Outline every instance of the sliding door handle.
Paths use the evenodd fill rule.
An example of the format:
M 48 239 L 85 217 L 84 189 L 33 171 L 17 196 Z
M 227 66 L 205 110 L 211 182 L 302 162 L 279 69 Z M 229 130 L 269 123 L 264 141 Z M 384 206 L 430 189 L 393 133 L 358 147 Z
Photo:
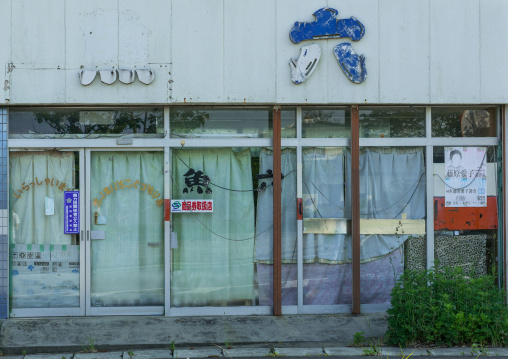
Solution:
M 81 230 L 80 241 L 83 242 L 84 240 L 84 232 L 85 231 Z
M 90 233 L 88 229 L 87 231 L 87 241 L 89 241 L 90 237 Z

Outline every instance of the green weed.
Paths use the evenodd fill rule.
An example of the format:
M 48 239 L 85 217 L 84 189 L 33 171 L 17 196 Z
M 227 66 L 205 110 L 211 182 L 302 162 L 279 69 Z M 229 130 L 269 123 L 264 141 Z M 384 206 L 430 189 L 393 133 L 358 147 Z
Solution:
M 489 350 L 482 345 L 481 344 L 473 343 L 471 347 L 471 353 L 474 357 L 475 354 L 477 359 L 480 356 L 489 356 Z
M 362 331 L 363 332 L 356 332 L 353 337 L 353 344 L 351 344 L 355 347 L 362 347 L 364 342 L 365 342 L 365 338 L 364 334 L 366 334 Z
M 224 344 L 227 350 L 228 349 L 232 349 L 233 343 L 228 339 L 226 339 L 225 342 L 225 344 Z
M 267 355 L 267 356 L 272 357 L 279 357 L 284 355 L 281 355 L 274 351 L 274 352 Z
M 368 347 L 363 349 L 363 354 L 361 355 L 368 356 L 378 356 L 382 353 L 380 353 L 380 348 L 376 347 L 372 345 L 371 345 Z
M 407 271 L 400 277 L 392 291 L 391 306 L 389 312 L 387 336 L 389 345 L 404 346 L 416 344 L 431 344 L 444 346 L 461 345 L 471 345 L 475 343 L 481 347 L 487 345 L 504 346 L 508 345 L 508 309 L 504 303 L 505 292 L 496 286 L 496 278 L 494 274 L 478 277 L 465 274 L 461 268 L 441 267 L 437 270 Z
M 380 356 L 381 354 L 381 347 L 383 346 L 383 342 L 382 339 L 374 340 L 373 338 L 370 343 L 368 347 L 364 348 L 363 353 L 362 355 L 367 356 Z
M 88 339 L 88 341 L 87 345 L 83 346 L 83 351 L 87 353 L 93 353 L 97 352 L 97 349 L 95 347 L 95 341 L 92 336 L 91 334 Z
M 171 350 L 173 357 L 174 358 L 176 359 L 177 357 L 176 347 L 175 346 L 174 341 L 172 341 L 169 345 L 169 349 Z

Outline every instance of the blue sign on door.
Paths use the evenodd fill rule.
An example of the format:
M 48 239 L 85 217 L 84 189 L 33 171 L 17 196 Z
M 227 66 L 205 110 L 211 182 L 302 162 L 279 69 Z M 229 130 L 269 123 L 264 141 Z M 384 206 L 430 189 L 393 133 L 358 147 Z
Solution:
M 78 234 L 80 229 L 79 216 L 79 191 L 64 191 L 64 234 Z

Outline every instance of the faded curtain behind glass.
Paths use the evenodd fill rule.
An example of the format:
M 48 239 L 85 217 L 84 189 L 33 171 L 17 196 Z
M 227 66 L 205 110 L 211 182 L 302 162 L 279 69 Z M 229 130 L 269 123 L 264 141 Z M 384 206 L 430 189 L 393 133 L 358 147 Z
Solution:
M 282 188 L 282 194 L 281 209 L 282 213 L 281 228 L 281 247 L 282 263 L 296 263 L 297 255 L 296 230 L 296 151 L 293 149 L 283 149 L 281 156 L 281 172 L 285 177 L 281 180 Z M 260 187 L 264 181 L 267 186 L 265 190 L 259 194 L 257 206 L 256 237 L 256 262 L 273 264 L 273 185 L 272 187 L 273 178 L 259 180 Z M 266 174 L 268 169 L 273 171 L 273 151 L 265 148 L 261 150 L 259 162 L 261 174 Z
M 74 152 L 58 152 L 25 153 L 19 152 L 10 152 L 10 181 L 11 219 L 12 223 L 11 234 L 11 242 L 15 243 L 38 244 L 71 244 L 72 235 L 63 234 L 64 223 L 63 206 L 64 191 L 68 189 L 74 189 Z M 46 215 L 45 208 L 46 197 L 54 201 L 54 215 Z
M 303 300 L 305 305 L 322 305 L 345 304 L 351 303 L 351 241 L 350 237 L 343 234 L 324 234 L 304 234 Z M 305 220 L 312 219 L 345 219 L 344 181 L 345 175 L 344 163 L 346 150 L 342 148 L 331 148 L 307 148 L 303 150 L 303 206 L 304 228 L 306 227 Z
M 10 300 L 12 308 L 48 308 L 75 307 L 79 306 L 79 248 L 73 235 L 64 234 L 64 191 L 74 189 L 75 157 L 73 152 L 10 152 L 10 220 L 11 292 Z
M 163 152 L 92 152 L 91 164 L 92 233 L 91 238 L 91 300 L 93 306 L 147 306 L 164 304 L 164 260 L 163 237 L 163 195 Z M 105 239 L 101 239 L 102 232 Z
M 297 237 L 296 202 L 296 149 L 287 148 L 282 150 L 281 157 L 281 172 L 284 177 L 281 182 L 281 230 L 282 288 L 282 305 L 296 305 L 297 291 L 297 279 L 296 275 L 297 265 Z M 273 195 L 272 178 L 267 178 L 259 181 L 259 185 L 266 184 L 266 189 L 258 195 L 256 222 L 256 236 L 255 255 L 258 281 L 259 285 L 259 305 L 272 305 L 273 299 Z M 268 170 L 273 171 L 273 150 L 262 148 L 260 155 L 259 162 L 261 174 L 266 174 Z
M 360 218 L 381 219 L 394 219 L 401 218 L 402 214 L 406 214 L 408 219 L 425 219 L 425 168 L 423 152 L 422 148 L 362 148 L 360 159 Z M 361 261 L 370 261 L 383 256 L 400 247 L 408 237 L 408 235 L 394 233 L 393 235 L 361 235 Z M 349 178 L 347 184 L 348 189 L 352 188 Z M 348 162 L 352 159 L 348 155 Z
M 176 307 L 189 306 L 255 305 L 253 252 L 254 246 L 254 204 L 251 162 L 251 153 L 249 149 L 236 152 L 229 148 L 203 149 L 173 150 L 173 159 L 172 190 L 174 199 L 213 199 L 213 213 L 173 213 L 173 235 L 177 237 L 172 246 L 171 304 Z M 197 186 L 190 186 L 185 185 L 186 174 L 192 168 L 195 172 L 200 171 L 211 179 L 210 189 L 213 193 L 207 194 L 205 186 L 201 186 L 202 193 L 198 193 Z
M 313 218 L 345 218 L 344 197 L 344 156 L 342 148 L 309 148 L 303 150 L 303 215 L 304 219 Z M 351 253 L 350 241 L 345 241 L 346 236 L 342 234 L 304 234 L 304 263 L 320 263 L 335 264 L 349 262 Z
M 360 212 L 361 218 L 379 219 L 400 219 L 404 215 L 408 219 L 425 219 L 425 168 L 423 148 L 362 148 L 360 156 Z M 388 235 L 377 234 L 371 235 L 361 235 L 361 291 L 362 303 L 388 303 L 390 299 L 390 292 L 398 275 L 403 272 L 403 256 L 402 245 L 410 235 L 401 233 Z M 348 177 L 347 184 L 347 193 L 350 193 L 351 183 Z M 348 154 L 348 163 L 352 159 Z

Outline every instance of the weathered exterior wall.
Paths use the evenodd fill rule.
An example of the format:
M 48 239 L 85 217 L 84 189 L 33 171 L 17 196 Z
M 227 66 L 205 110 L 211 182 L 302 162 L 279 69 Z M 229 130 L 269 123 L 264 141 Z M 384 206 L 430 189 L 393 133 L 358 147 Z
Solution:
M 333 104 L 368 103 L 373 104 L 508 103 L 508 67 L 501 64 L 508 55 L 508 25 L 504 18 L 508 11 L 508 2 L 503 0 L 330 0 L 321 2 L 304 0 L 155 0 L 144 2 L 134 0 L 108 1 L 49 0 L 44 2 L 29 0 L 0 0 L 0 32 L 2 36 L 0 60 L 5 69 L 0 74 L 4 96 L 1 100 L 4 104 L 170 104 L 174 103 L 259 104 Z M 298 57 L 300 47 L 310 42 L 295 45 L 289 39 L 289 31 L 295 21 L 311 21 L 313 11 L 326 6 L 336 8 L 341 18 L 357 17 L 366 27 L 365 37 L 352 45 L 356 53 L 365 55 L 368 74 L 367 80 L 361 84 L 352 84 L 342 73 L 332 52 L 334 45 L 349 39 L 315 40 L 322 47 L 322 56 L 317 68 L 307 82 L 295 86 L 290 80 L 289 59 Z M 137 68 L 148 66 L 155 70 L 155 81 L 148 86 L 136 81 L 128 86 L 118 81 L 112 85 L 102 84 L 98 76 L 90 86 L 81 86 L 78 76 L 79 68 Z

